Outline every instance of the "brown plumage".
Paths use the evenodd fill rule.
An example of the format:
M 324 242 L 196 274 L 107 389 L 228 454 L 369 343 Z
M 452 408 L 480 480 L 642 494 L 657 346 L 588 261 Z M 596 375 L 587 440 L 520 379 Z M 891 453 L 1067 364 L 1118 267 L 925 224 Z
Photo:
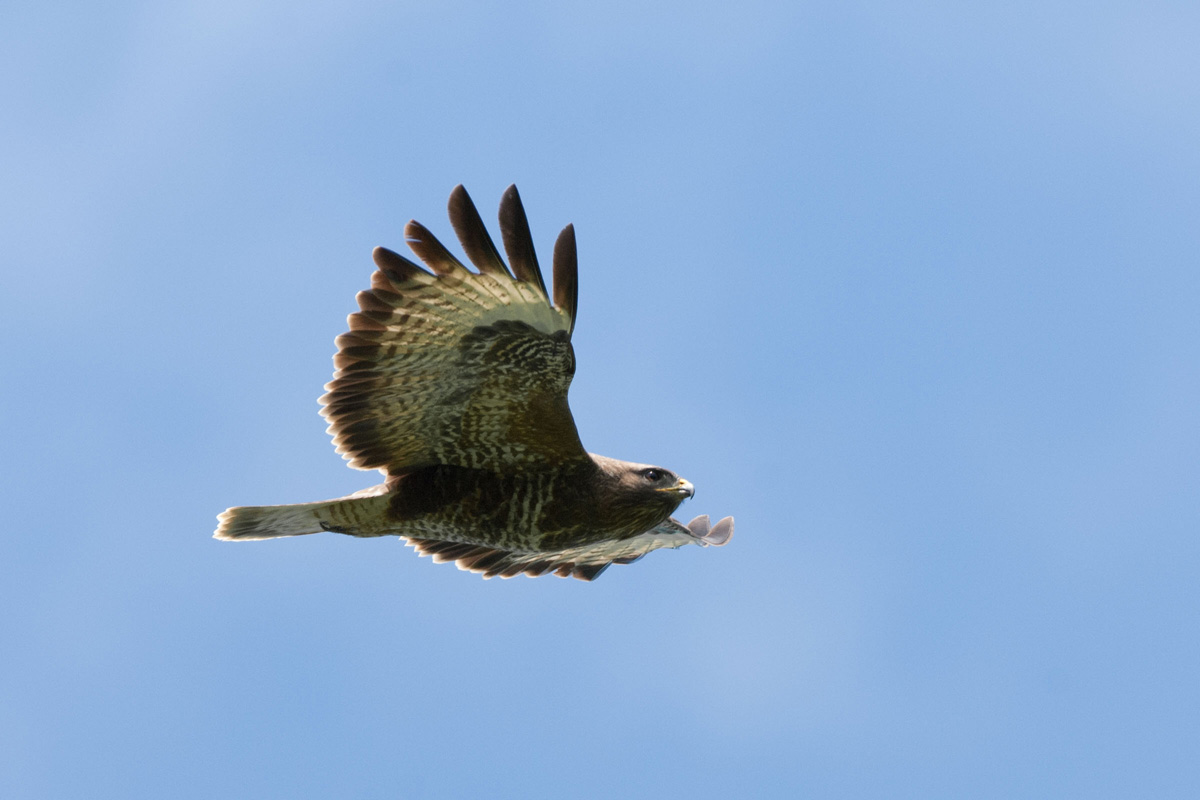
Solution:
M 570 341 L 577 310 L 577 259 L 573 226 L 563 229 L 553 249 L 553 295 L 545 287 L 522 204 L 514 185 L 505 192 L 500 207 L 500 228 L 511 271 L 505 264 L 466 191 L 460 185 L 451 193 L 449 209 L 452 226 L 477 273 L 468 269 L 421 224 L 411 220 L 405 228 L 406 241 L 429 271 L 387 248 L 375 248 L 371 289 L 358 294 L 359 311 L 348 316 L 350 331 L 337 337 L 336 371 L 320 402 L 337 450 L 357 469 L 378 469 L 386 475 L 385 483 L 336 500 L 298 505 L 232 508 L 219 515 L 218 539 L 251 540 L 329 531 L 362 537 L 397 535 L 437 561 L 454 560 L 461 568 L 493 576 L 557 574 L 591 580 L 612 563 L 628 563 L 655 549 L 689 544 L 724 545 L 733 533 L 733 519 L 728 517 L 711 527 L 705 515 L 684 526 L 669 516 L 693 492 L 691 484 L 663 468 L 618 461 L 584 451 L 566 399 L 576 362 Z

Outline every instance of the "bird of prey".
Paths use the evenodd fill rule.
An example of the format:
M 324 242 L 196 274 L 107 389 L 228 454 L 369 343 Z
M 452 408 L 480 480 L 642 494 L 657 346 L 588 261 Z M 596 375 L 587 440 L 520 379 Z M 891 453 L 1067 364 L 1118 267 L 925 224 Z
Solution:
M 405 228 L 406 242 L 428 270 L 386 248 L 375 248 L 371 288 L 356 295 L 360 311 L 348 315 L 349 331 L 336 338 L 335 373 L 320 401 L 338 452 L 356 469 L 382 471 L 384 483 L 336 500 L 291 505 L 230 508 L 219 515 L 218 540 L 256 540 L 329 531 L 359 537 L 399 536 L 436 562 L 449 561 L 485 577 L 547 574 L 592 580 L 613 563 L 627 564 L 656 549 L 727 544 L 734 530 L 731 516 L 711 526 L 706 515 L 684 525 L 669 515 L 694 492 L 692 484 L 666 469 L 587 453 L 582 446 L 566 398 L 576 365 L 571 340 L 577 309 L 577 257 L 573 225 L 562 230 L 553 250 L 553 294 L 549 294 L 539 267 L 525 213 L 515 185 L 504 192 L 499 211 L 500 230 L 511 270 L 503 261 L 466 190 L 460 184 L 450 195 L 448 216 L 466 254 L 478 271 L 470 271 L 423 226 L 411 220 Z

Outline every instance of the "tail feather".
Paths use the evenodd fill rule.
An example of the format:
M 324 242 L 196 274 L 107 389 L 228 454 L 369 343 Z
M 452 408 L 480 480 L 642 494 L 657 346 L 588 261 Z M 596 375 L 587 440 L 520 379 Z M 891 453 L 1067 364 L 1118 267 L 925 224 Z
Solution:
M 321 502 L 274 506 L 233 507 L 218 515 L 219 525 L 213 536 L 218 539 L 245 541 L 311 534 L 328 531 L 357 536 L 385 535 L 379 528 L 385 520 L 386 499 L 379 496 L 382 487 L 374 487 L 346 498 Z

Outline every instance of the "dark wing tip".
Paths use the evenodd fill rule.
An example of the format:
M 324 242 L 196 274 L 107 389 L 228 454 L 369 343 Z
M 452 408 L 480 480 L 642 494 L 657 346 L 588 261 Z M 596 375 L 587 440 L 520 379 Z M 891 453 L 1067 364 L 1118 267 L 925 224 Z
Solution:
M 425 226 L 414 220 L 410 220 L 406 225 L 404 231 L 406 242 L 415 254 L 438 275 L 448 275 L 465 268 Z
M 458 184 L 452 191 L 448 203 L 448 211 L 451 223 L 462 246 L 469 259 L 482 273 L 500 275 L 511 277 L 472 200 L 462 184 Z
M 512 184 L 505 192 L 500 203 L 499 218 L 503 242 L 513 273 L 518 280 L 531 283 L 538 287 L 543 296 L 548 296 L 543 278 L 537 260 L 526 214 L 515 184 Z
M 611 562 L 600 564 L 578 564 L 570 571 L 571 576 L 586 581 L 592 581 L 608 568 Z
M 375 248 L 372 253 L 372 258 L 378 269 L 386 275 L 389 279 L 398 284 L 406 282 L 418 274 L 428 275 L 428 273 L 418 265 L 399 254 L 385 247 L 380 246 Z
M 562 231 L 556 241 L 553 253 L 553 290 L 554 305 L 567 313 L 570 321 L 569 332 L 574 330 L 576 317 L 578 293 L 578 268 L 576 242 L 573 224 L 568 224 Z

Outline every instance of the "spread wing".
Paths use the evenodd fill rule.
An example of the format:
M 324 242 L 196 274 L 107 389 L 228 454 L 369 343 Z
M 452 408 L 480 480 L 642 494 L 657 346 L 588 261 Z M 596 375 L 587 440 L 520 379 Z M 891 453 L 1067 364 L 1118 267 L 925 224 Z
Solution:
M 391 474 L 438 463 L 504 471 L 535 465 L 555 465 L 586 457 L 568 406 L 567 391 L 575 369 L 570 337 L 576 316 L 577 280 L 574 232 L 570 225 L 560 234 L 554 250 L 554 304 L 550 301 L 535 254 L 524 210 L 514 185 L 505 192 L 500 209 L 501 232 L 513 272 L 506 267 L 464 188 L 458 185 L 450 197 L 451 221 L 467 255 L 479 271 L 469 271 L 428 230 L 414 220 L 404 228 L 407 242 L 429 271 L 389 250 L 376 248 L 372 288 L 357 295 L 360 311 L 348 316 L 350 331 L 337 338 L 336 371 L 320 401 L 337 449 L 356 469 L 380 469 Z
M 662 548 L 676 548 L 689 544 L 705 546 L 723 546 L 732 538 L 734 520 L 728 517 L 711 526 L 707 514 L 694 518 L 686 527 L 671 517 L 647 532 L 626 539 L 606 541 L 557 551 L 513 552 L 476 544 L 412 538 L 407 541 L 422 555 L 431 555 L 435 562 L 455 561 L 460 569 L 483 574 L 487 578 L 498 576 L 508 579 L 522 573 L 534 577 L 548 573 L 590 581 L 595 579 L 612 563 L 625 564 L 632 563 L 651 551 Z

